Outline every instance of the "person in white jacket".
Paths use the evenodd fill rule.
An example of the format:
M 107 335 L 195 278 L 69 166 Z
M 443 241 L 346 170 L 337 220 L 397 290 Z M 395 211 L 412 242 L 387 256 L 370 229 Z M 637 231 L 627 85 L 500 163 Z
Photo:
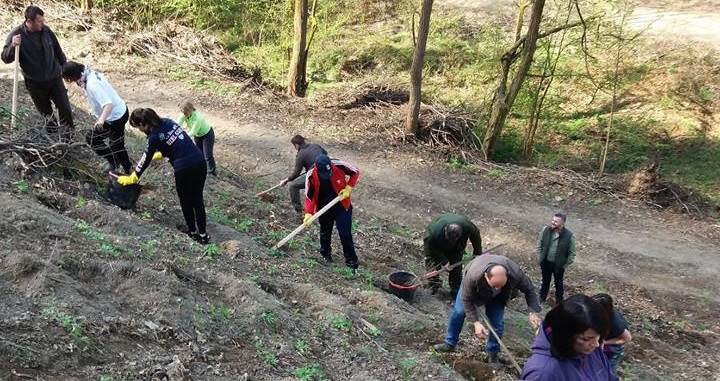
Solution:
M 84 90 L 89 104 L 91 113 L 97 118 L 93 128 L 86 135 L 86 140 L 96 153 L 108 161 L 105 172 L 112 172 L 121 167 L 125 174 L 129 174 L 132 168 L 131 162 L 124 143 L 125 126 L 129 118 L 129 114 L 127 106 L 103 74 L 85 65 L 68 60 L 62 67 L 62 77 L 69 82 L 74 82 Z

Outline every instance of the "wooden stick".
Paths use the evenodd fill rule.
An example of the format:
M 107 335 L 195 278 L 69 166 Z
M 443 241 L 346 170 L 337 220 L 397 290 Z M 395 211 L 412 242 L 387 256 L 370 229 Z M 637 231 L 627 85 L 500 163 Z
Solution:
M 18 87 L 19 78 L 18 80 L 19 71 L 20 49 L 20 45 L 16 45 L 15 48 L 14 74 L 13 89 L 12 105 L 11 116 L 11 127 L 13 130 L 16 126 L 17 103 L 18 91 L 19 85 Z
M 517 371 L 519 376 L 522 374 L 522 370 L 516 361 L 514 357 L 504 344 L 488 320 L 485 314 L 480 313 L 481 317 L 482 317 L 484 322 L 495 338 L 503 351 L 508 355 L 514 367 Z
M 267 193 L 283 185 L 280 183 L 277 184 L 268 189 L 267 190 L 256 193 L 256 197 L 258 197 Z
M 341 196 L 337 196 L 336 198 L 331 201 L 325 206 L 312 216 L 309 222 L 311 223 L 314 221 L 343 199 Z M 305 223 L 301 223 L 295 230 L 289 234 L 275 245 L 274 248 L 278 249 L 303 230 L 304 230 L 306 226 Z

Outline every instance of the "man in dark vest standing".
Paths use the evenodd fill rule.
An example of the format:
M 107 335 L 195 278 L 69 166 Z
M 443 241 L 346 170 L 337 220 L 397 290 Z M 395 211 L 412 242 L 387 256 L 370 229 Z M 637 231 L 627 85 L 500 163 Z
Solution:
M 544 227 L 539 234 L 537 247 L 539 264 L 542 276 L 540 291 L 540 299 L 542 303 L 546 300 L 549 290 L 551 278 L 554 276 L 556 303 L 560 303 L 563 299 L 564 289 L 563 283 L 564 273 L 567 268 L 574 260 L 576 253 L 576 246 L 574 237 L 572 232 L 565 227 L 566 219 L 566 215 L 562 213 L 555 213 L 549 225 Z

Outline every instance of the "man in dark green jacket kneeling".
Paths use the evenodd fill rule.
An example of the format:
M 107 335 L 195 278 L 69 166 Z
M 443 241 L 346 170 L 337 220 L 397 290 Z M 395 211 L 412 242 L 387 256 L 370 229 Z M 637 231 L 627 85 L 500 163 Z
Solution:
M 424 251 L 426 268 L 430 271 L 443 269 L 449 272 L 449 283 L 453 301 L 460 287 L 462 279 L 462 265 L 459 264 L 451 269 L 452 265 L 461 262 L 468 240 L 472 243 L 474 256 L 480 255 L 482 251 L 479 229 L 466 217 L 458 214 L 443 214 L 434 218 L 427 228 L 424 239 Z M 435 294 L 441 285 L 441 280 L 439 275 L 428 279 L 428 286 Z

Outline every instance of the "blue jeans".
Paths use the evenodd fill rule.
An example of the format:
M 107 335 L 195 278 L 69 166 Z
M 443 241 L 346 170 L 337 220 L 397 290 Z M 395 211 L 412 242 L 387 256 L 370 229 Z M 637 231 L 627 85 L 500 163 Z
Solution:
M 457 345 L 465 320 L 465 312 L 461 298 L 463 286 L 461 285 L 456 298 L 454 307 L 449 318 L 447 333 L 444 342 L 453 347 Z M 491 299 L 485 306 L 485 312 L 490 323 L 500 338 L 502 338 L 504 331 L 504 310 L 505 306 L 500 302 L 495 299 Z M 489 354 L 495 354 L 500 352 L 500 347 L 493 334 L 489 332 L 485 351 Z
M 606 345 L 603 347 L 603 351 L 608 359 L 612 369 L 615 374 L 617 369 L 620 362 L 623 357 L 624 350 L 625 348 L 625 344 L 621 344 L 617 345 Z

